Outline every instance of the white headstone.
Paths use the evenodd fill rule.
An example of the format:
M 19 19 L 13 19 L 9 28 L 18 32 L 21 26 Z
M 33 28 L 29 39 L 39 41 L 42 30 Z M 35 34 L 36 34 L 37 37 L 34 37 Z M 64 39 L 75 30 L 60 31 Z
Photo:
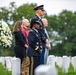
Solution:
M 58 67 L 62 68 L 62 57 L 56 57 L 56 63 L 58 66 Z
M 55 56 L 53 55 L 49 55 L 47 59 L 47 65 L 49 65 L 55 67 Z
M 63 56 L 62 59 L 62 71 L 66 73 L 68 72 L 68 69 L 70 65 L 70 57 L 66 56 Z
M 76 56 L 74 56 L 73 58 L 72 56 L 71 62 L 74 68 L 75 73 L 76 71 Z
M 12 75 L 20 75 L 21 71 L 21 62 L 19 58 L 13 58 L 12 63 Z
M 0 60 L 0 61 L 5 68 L 5 57 L 1 57 Z
M 42 65 L 38 66 L 35 70 L 35 75 L 58 75 L 57 72 L 57 70 L 53 67 L 49 65 Z
M 11 68 L 12 64 L 11 59 L 10 57 L 5 57 L 6 65 L 6 69 L 9 71 L 11 71 L 12 67 Z

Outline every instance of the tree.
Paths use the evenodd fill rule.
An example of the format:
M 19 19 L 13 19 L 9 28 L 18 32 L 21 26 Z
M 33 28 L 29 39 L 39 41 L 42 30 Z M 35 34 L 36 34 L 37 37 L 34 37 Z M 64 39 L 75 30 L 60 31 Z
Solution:
M 23 18 L 26 18 L 30 20 L 30 18 L 32 18 L 35 14 L 34 10 L 33 10 L 34 6 L 36 6 L 36 4 L 24 4 L 18 7 L 16 7 L 15 2 L 11 2 L 8 8 L 7 7 L 2 7 L 0 8 L 0 20 L 2 21 L 2 20 L 5 21 L 9 26 L 11 28 L 11 32 L 14 24 L 16 21 L 18 21 L 18 20 L 22 20 Z M 3 48 L 0 48 L 1 49 L 0 54 L 4 55 L 4 54 L 2 54 L 4 50 Z M 13 45 L 12 45 L 11 49 L 13 49 Z M 14 40 L 13 41 L 14 42 Z M 13 43 L 14 44 L 14 43 Z M 7 53 L 7 52 L 6 52 Z M 11 54 L 11 53 L 10 54 Z
M 73 13 L 73 12 L 65 10 L 64 10 L 58 15 L 53 15 L 47 16 L 47 12 L 44 17 L 48 19 L 49 24 L 47 28 L 48 32 L 50 36 L 51 42 L 53 47 L 52 48 L 51 53 L 57 55 L 75 55 L 76 53 L 76 45 L 75 47 L 76 43 L 76 29 L 75 31 L 76 27 L 76 12 Z M 1 7 L 0 10 L 0 20 L 2 20 L 6 22 L 9 26 L 11 29 L 12 31 L 13 26 L 16 21 L 21 20 L 25 18 L 29 19 L 30 20 L 35 14 L 35 10 L 34 12 L 33 8 L 38 5 L 36 4 L 24 4 L 18 7 L 15 5 L 15 2 L 11 2 L 8 8 L 5 7 Z M 13 49 L 12 47 L 11 49 Z
M 25 18 L 29 19 L 30 21 L 30 18 L 34 16 L 35 14 L 34 10 L 33 9 L 35 5 L 33 4 L 23 4 L 22 6 L 18 7 L 12 15 L 12 17 L 14 21 L 21 20 Z
M 76 30 L 75 32 L 76 24 L 76 14 L 71 12 L 72 11 L 69 11 L 65 10 L 61 12 L 58 16 L 54 16 L 50 18 L 50 21 L 51 31 L 52 29 L 51 34 L 52 32 L 51 36 L 53 36 L 53 32 L 52 34 L 53 31 L 57 32 L 57 35 L 53 37 L 56 39 L 54 39 L 55 41 L 58 40 L 56 41 L 61 40 L 62 41 L 61 45 L 60 43 L 56 45 L 53 49 L 57 52 L 57 50 L 61 50 L 65 55 L 73 55 L 73 51 L 72 50 L 76 51 L 74 50 L 76 50 L 76 45 L 75 47 L 76 43 L 76 37 L 75 39 L 76 35 Z

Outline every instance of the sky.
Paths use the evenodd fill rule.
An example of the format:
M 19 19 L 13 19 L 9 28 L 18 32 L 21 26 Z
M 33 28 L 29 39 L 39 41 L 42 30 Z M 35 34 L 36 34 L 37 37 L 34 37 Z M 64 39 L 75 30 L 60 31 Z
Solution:
M 42 5 L 43 4 L 44 5 L 44 9 L 45 9 L 48 15 L 58 15 L 61 11 L 66 9 L 73 12 L 76 12 L 76 0 L 0 0 L 0 7 L 5 7 L 3 6 L 8 7 L 9 7 L 10 2 L 13 2 L 14 1 L 17 6 L 17 7 L 23 4 L 30 3 L 37 3 L 37 5 Z

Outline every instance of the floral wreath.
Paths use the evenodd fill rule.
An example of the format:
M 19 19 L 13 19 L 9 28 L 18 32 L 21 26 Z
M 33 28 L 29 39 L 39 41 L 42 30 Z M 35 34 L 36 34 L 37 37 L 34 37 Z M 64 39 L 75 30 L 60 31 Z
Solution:
M 10 29 L 8 25 L 4 22 L 0 22 L 0 46 L 5 48 L 10 47 L 11 47 L 12 43 L 12 34 Z

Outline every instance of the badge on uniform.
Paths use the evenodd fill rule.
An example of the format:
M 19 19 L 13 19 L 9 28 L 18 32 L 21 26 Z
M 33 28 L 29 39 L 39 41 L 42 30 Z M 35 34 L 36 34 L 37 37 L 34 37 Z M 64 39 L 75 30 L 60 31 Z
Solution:
M 39 46 L 36 46 L 35 50 L 38 50 Z

